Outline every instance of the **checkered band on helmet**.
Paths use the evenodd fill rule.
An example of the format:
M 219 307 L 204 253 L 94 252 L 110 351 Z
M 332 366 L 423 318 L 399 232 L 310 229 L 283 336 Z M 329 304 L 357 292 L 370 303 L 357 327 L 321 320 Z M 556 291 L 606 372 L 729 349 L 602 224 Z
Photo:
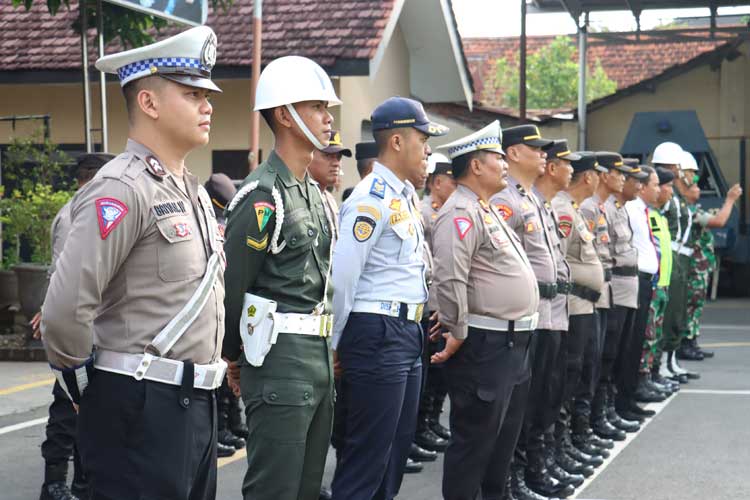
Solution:
M 501 148 L 501 140 L 497 137 L 484 137 L 471 142 L 448 148 L 449 156 L 454 157 L 477 150 L 493 148 Z
M 201 64 L 201 59 L 182 57 L 164 57 L 141 60 L 124 66 L 117 70 L 119 78 L 122 84 L 124 84 L 131 80 L 145 76 L 153 73 L 157 73 L 159 68 L 183 68 L 187 69 L 186 73 L 206 76 L 210 76 L 210 69 Z M 188 71 L 190 70 L 199 70 L 197 71 Z

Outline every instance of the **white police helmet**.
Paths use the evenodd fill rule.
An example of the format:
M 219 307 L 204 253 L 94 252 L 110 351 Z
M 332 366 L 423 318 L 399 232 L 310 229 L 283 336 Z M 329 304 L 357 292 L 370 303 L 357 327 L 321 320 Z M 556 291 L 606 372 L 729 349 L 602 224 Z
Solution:
M 673 142 L 663 142 L 654 149 L 651 162 L 655 164 L 678 165 L 683 161 L 683 150 L 680 145 Z

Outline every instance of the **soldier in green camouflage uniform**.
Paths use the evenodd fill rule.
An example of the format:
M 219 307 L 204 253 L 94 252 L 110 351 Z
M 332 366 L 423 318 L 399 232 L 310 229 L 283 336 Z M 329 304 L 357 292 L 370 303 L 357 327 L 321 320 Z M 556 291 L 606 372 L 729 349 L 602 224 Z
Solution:
M 714 251 L 714 240 L 713 233 L 707 228 L 703 227 L 699 229 L 693 226 L 698 234 L 693 246 L 694 253 L 690 261 L 691 276 L 688 281 L 688 302 L 687 313 L 688 325 L 686 337 L 689 341 L 698 336 L 700 320 L 705 302 L 710 275 L 716 267 L 716 257 Z

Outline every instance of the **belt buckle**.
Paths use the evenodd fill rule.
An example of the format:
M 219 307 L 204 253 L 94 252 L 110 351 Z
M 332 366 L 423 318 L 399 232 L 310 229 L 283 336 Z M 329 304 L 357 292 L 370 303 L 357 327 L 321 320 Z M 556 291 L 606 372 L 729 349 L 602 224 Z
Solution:
M 320 315 L 319 318 L 319 323 L 318 336 L 325 338 L 329 337 L 332 327 L 332 315 Z
M 415 313 L 415 322 L 417 322 L 417 323 L 421 322 L 424 310 L 424 304 L 422 303 L 417 306 Z
M 390 303 L 390 315 L 394 317 L 398 317 L 400 313 L 400 303 L 396 301 L 394 301 Z

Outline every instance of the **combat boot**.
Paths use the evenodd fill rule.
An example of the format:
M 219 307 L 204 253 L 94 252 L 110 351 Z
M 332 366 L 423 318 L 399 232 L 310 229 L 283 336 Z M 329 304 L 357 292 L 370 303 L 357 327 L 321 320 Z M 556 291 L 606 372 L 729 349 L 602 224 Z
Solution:
M 443 394 L 433 396 L 431 408 L 428 417 L 428 426 L 436 435 L 445 440 L 450 440 L 451 436 L 451 431 L 440 423 L 440 419 L 446 395 Z
M 246 442 L 244 439 L 234 435 L 229 429 L 225 429 L 218 431 L 217 441 L 226 446 L 230 446 L 238 450 L 243 448 L 246 446 Z
M 606 397 L 607 390 L 604 384 L 599 384 L 592 402 L 591 423 L 591 428 L 596 435 L 602 438 L 609 439 L 616 441 L 622 441 L 626 439 L 625 432 L 611 425 L 607 418 L 606 410 L 607 396 Z
M 74 496 L 64 481 L 52 481 L 43 485 L 40 496 L 40 500 L 79 500 L 79 497 Z
M 607 390 L 605 410 L 606 417 L 610 424 L 614 427 L 629 433 L 640 431 L 640 425 L 636 422 L 623 419 L 616 411 L 615 406 L 616 390 L 613 384 L 609 384 Z
M 522 468 L 512 468 L 510 477 L 511 481 L 511 495 L 516 500 L 551 500 L 550 498 L 540 495 L 529 489 L 524 480 L 524 472 Z
M 677 357 L 674 351 L 669 353 L 669 363 L 668 367 L 671 372 L 677 375 L 683 375 L 687 377 L 687 379 L 700 379 L 700 374 L 686 370 L 681 367 L 678 362 Z
M 424 449 L 437 452 L 444 452 L 448 445 L 448 441 L 437 435 L 430 428 L 427 423 L 426 417 L 422 417 L 422 422 L 418 423 L 418 429 L 414 438 L 414 442 Z
M 410 450 L 409 457 L 410 458 L 418 462 L 431 462 L 437 460 L 438 454 L 437 452 L 424 449 L 415 443 L 412 443 Z
M 690 340 L 684 337 L 681 341 L 680 345 L 676 351 L 676 356 L 681 360 L 701 361 L 704 359 L 704 355 L 696 349 Z
M 565 434 L 563 437 L 563 443 L 566 453 L 579 462 L 594 467 L 600 466 L 603 462 L 603 458 L 609 457 L 609 452 L 601 448 L 592 445 L 590 441 L 593 435 L 589 422 L 589 417 L 584 414 L 574 416 L 572 427 L 572 432 L 569 438 Z
M 545 465 L 544 456 L 540 453 L 537 452 L 533 453 L 528 453 L 528 464 L 525 470 L 525 474 L 524 478 L 528 488 L 537 493 L 549 497 L 553 497 L 566 498 L 574 493 L 574 487 L 563 483 L 551 476 Z
M 236 450 L 234 446 L 225 445 L 220 442 L 217 442 L 217 457 L 222 458 L 232 456 L 235 454 Z
M 404 474 L 420 473 L 423 469 L 423 465 L 421 462 L 415 461 L 408 457 L 404 469 Z
M 713 358 L 715 354 L 713 351 L 708 351 L 704 349 L 698 344 L 698 340 L 697 339 L 698 335 L 697 335 L 691 340 L 693 347 L 705 357 L 703 358 Z
M 557 463 L 555 455 L 555 448 L 549 447 L 545 447 L 544 454 L 545 465 L 551 476 L 561 482 L 560 483 L 569 485 L 576 488 L 582 484 L 585 479 L 584 475 L 580 474 L 571 473 L 566 470 Z M 593 469 L 591 471 L 593 474 Z

